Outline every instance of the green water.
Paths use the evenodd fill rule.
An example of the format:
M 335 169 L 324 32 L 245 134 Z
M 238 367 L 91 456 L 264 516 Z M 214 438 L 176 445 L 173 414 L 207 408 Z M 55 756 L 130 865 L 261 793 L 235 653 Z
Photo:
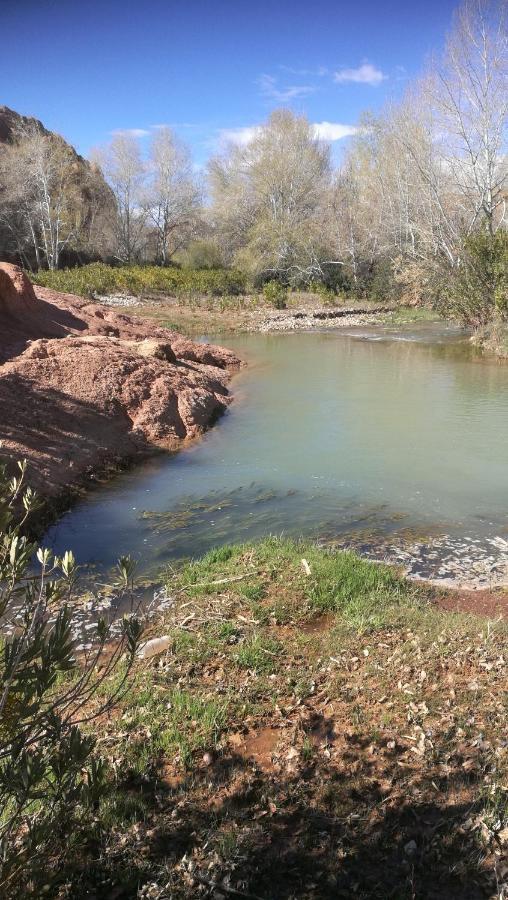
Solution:
M 121 553 L 133 553 L 151 570 L 173 558 L 198 555 L 217 544 L 279 533 L 364 542 L 365 546 L 420 535 L 445 534 L 478 542 L 488 553 L 490 539 L 508 539 L 508 365 L 480 357 L 458 331 L 433 325 L 392 332 L 384 329 L 222 337 L 222 341 L 250 364 L 232 383 L 235 401 L 220 423 L 199 444 L 177 455 L 158 457 L 93 492 L 49 530 L 46 540 L 59 552 L 72 546 L 80 562 L 108 568 Z

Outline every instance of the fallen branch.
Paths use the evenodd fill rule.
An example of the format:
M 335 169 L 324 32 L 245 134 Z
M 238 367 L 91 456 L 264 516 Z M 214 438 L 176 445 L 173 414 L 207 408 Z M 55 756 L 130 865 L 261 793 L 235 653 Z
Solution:
M 258 572 L 254 572 L 248 573 L 242 575 L 227 577 L 208 582 L 202 582 L 187 586 L 181 589 L 182 592 L 187 590 L 190 588 L 204 587 L 217 586 L 219 585 L 237 582 L 253 576 L 259 574 Z

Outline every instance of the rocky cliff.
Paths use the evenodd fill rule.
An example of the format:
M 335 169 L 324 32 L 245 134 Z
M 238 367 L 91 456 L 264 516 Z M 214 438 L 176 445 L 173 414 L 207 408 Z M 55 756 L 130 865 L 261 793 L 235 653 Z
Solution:
M 72 264 L 94 257 L 94 244 L 100 239 L 102 253 L 107 251 L 109 236 L 116 213 L 116 201 L 99 168 L 78 154 L 73 146 L 61 136 L 47 129 L 40 120 L 33 117 L 24 116 L 6 106 L 0 106 L 0 201 L 2 197 L 1 157 L 2 147 L 8 148 L 18 142 L 22 134 L 37 131 L 47 137 L 51 137 L 64 151 L 70 162 L 72 175 L 71 186 L 79 207 L 80 213 L 81 247 L 69 246 L 64 253 L 61 260 L 61 264 Z M 12 239 L 11 231 L 0 221 L 0 258 L 15 262 L 20 262 L 16 241 Z

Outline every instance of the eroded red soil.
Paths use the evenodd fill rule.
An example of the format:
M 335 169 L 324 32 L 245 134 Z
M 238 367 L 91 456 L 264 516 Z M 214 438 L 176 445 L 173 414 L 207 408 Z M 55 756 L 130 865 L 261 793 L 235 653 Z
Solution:
M 96 477 L 112 465 L 123 464 L 139 454 L 159 447 L 175 449 L 204 432 L 226 408 L 231 399 L 227 387 L 232 373 L 241 363 L 231 352 L 213 345 L 197 344 L 179 334 L 134 317 L 119 314 L 85 299 L 33 286 L 19 268 L 0 263 L 0 439 L 3 456 L 12 461 L 25 457 L 28 461 L 28 481 L 46 498 L 56 498 Z

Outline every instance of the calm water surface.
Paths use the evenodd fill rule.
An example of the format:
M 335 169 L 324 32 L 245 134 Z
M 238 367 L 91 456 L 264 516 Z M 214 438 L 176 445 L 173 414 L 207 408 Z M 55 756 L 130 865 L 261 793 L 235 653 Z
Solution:
M 191 450 L 151 460 L 92 493 L 49 530 L 45 540 L 58 552 L 72 546 L 80 562 L 107 568 L 123 553 L 135 554 L 149 571 L 174 558 L 198 555 L 217 544 L 279 533 L 356 541 L 366 546 L 421 535 L 448 535 L 457 540 L 467 538 L 489 552 L 490 542 L 508 539 L 508 366 L 477 356 L 459 332 L 439 326 L 425 326 L 394 333 L 385 329 L 239 336 L 225 336 L 220 340 L 251 364 L 232 382 L 236 400 L 217 427 Z

